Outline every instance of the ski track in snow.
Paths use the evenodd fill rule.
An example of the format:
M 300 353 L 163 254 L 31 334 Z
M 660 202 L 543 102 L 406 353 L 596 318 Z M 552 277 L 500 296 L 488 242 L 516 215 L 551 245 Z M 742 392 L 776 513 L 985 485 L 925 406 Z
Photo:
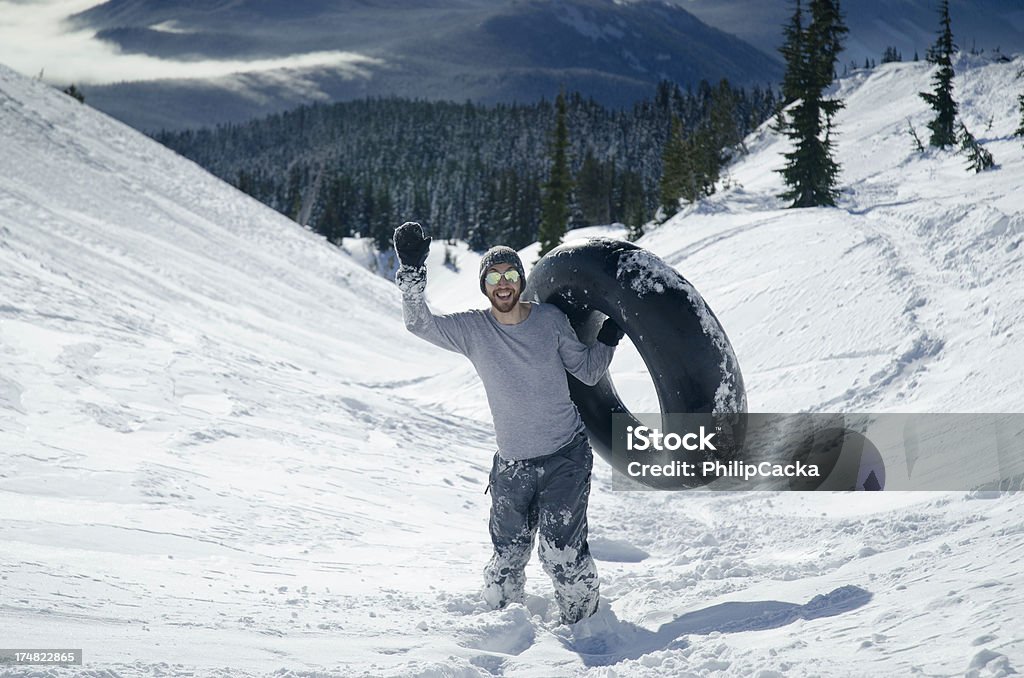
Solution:
M 0 67 L 0 611 L 0 646 L 84 648 L 83 668 L 0 668 L 0 676 L 512 676 L 639 676 L 1008 675 L 1023 668 L 1024 498 L 998 492 L 749 494 L 615 492 L 607 465 L 595 467 L 590 522 L 610 632 L 590 642 L 576 641 L 559 625 L 547 578 L 535 558 L 528 567 L 527 604 L 489 613 L 476 595 L 488 552 L 486 479 L 493 441 L 485 404 L 468 362 L 416 341 L 402 327 L 396 290 L 350 257 L 128 129 L 63 96 Z M 928 88 L 924 64 L 891 64 L 844 81 L 839 144 L 845 190 L 839 209 L 789 211 L 776 199 L 782 142 L 762 129 L 747 141 L 752 153 L 729 171 L 735 185 L 651 232 L 640 242 L 696 285 L 730 335 L 754 411 L 1021 411 L 1024 367 L 1017 338 L 1024 310 L 1020 292 L 1024 147 L 1011 136 L 1016 110 L 1001 103 L 1022 65 L 963 61 L 958 66 L 958 93 L 994 113 L 984 137 L 1002 167 L 995 174 L 969 175 L 956 155 L 910 153 L 905 120 L 922 129 L 925 112 L 914 92 Z M 428 296 L 437 311 L 480 306 L 475 255 L 458 246 L 456 271 L 431 252 Z M 629 402 L 649 402 L 642 363 L 624 344 L 612 369 Z M 616 235 L 607 227 L 572 235 Z M 968 119 L 977 133 L 987 121 Z

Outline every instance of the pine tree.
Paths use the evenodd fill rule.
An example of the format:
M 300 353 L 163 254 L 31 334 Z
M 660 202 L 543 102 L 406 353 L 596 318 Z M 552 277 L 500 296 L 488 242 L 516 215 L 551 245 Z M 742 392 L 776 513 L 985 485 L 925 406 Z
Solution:
M 613 215 L 614 220 L 628 224 L 631 239 L 639 238 L 643 233 L 643 226 L 648 220 L 648 212 L 644 187 L 640 174 L 634 171 L 624 171 L 614 175 L 615 211 Z
M 479 222 L 471 228 L 467 239 L 467 243 L 470 249 L 476 252 L 484 252 L 490 245 L 486 223 Z
M 85 103 L 85 97 L 83 92 L 73 83 L 61 91 L 75 99 L 81 103 Z
M 739 105 L 738 96 L 724 78 L 714 90 L 703 80 L 700 87 L 703 112 L 702 119 L 688 136 L 684 134 L 682 123 L 678 116 L 673 116 L 670 134 L 662 155 L 662 176 L 660 184 L 660 199 L 662 209 L 668 218 L 677 213 L 680 199 L 693 203 L 714 194 L 723 167 L 738 150 L 742 143 L 742 134 L 737 120 Z
M 793 149 L 784 155 L 788 163 L 780 171 L 788 188 L 781 197 L 792 201 L 791 207 L 834 206 L 839 193 L 836 187 L 840 167 L 833 157 L 834 144 L 832 137 L 834 115 L 844 106 L 840 100 L 824 98 L 823 93 L 831 84 L 835 76 L 835 68 L 842 45 L 842 37 L 847 32 L 837 0 L 814 0 L 810 3 L 811 21 L 800 39 L 803 49 L 798 53 L 783 54 L 787 57 L 787 72 L 797 88 L 795 102 L 784 119 L 784 133 L 793 141 Z
M 782 106 L 788 106 L 802 96 L 802 85 L 805 76 L 803 72 L 805 49 L 803 42 L 805 33 L 801 0 L 796 0 L 793 14 L 789 23 L 783 28 L 784 42 L 779 51 L 787 65 L 782 84 Z
M 251 174 L 244 169 L 239 169 L 237 176 L 236 187 L 238 190 L 251 196 L 254 194 L 254 182 Z
M 715 180 L 717 180 L 719 171 L 733 156 L 741 145 L 743 140 L 737 118 L 739 102 L 738 95 L 726 79 L 722 79 L 712 94 L 712 98 L 708 116 L 708 121 L 712 142 L 716 150 Z
M 973 135 L 961 121 L 959 127 L 959 136 L 960 149 L 968 158 L 968 167 L 977 173 L 990 169 L 995 168 L 995 162 L 991 153 L 979 144 Z
M 667 217 L 671 217 L 678 212 L 680 199 L 687 193 L 687 175 L 692 174 L 688 169 L 689 161 L 689 149 L 683 137 L 682 124 L 678 116 L 673 116 L 668 140 L 664 147 L 662 158 L 663 165 L 660 186 L 660 196 L 661 206 Z
M 556 100 L 556 123 L 553 138 L 550 145 L 551 168 L 548 180 L 544 187 L 544 194 L 538 238 L 540 243 L 539 255 L 543 256 L 560 244 L 565 233 L 569 214 L 569 197 L 572 186 L 568 157 L 569 140 L 568 135 L 566 102 L 564 92 L 560 92 Z
M 395 220 L 390 189 L 386 186 L 382 186 L 373 199 L 374 205 L 373 221 L 370 225 L 371 233 L 375 248 L 380 252 L 384 252 L 391 248 Z
M 416 183 L 413 189 L 412 208 L 412 212 L 407 218 L 420 223 L 423 228 L 431 229 L 430 200 L 427 188 L 425 182 L 421 181 Z
M 483 252 L 496 242 L 492 238 L 494 225 L 497 219 L 497 206 L 498 183 L 494 176 L 490 176 L 485 184 L 483 199 L 479 202 L 479 207 L 474 224 L 467 239 L 470 249 L 477 252 Z
M 883 64 L 887 63 L 900 62 L 902 61 L 902 54 L 893 46 L 889 46 L 885 48 L 881 62 Z
M 592 150 L 588 148 L 576 180 L 576 194 L 581 212 L 583 225 L 611 224 L 611 204 L 612 182 L 608 167 L 594 156 Z
M 343 238 L 351 235 L 349 219 L 349 205 L 348 201 L 351 194 L 351 186 L 346 183 L 345 178 L 336 178 L 330 182 L 323 200 L 323 206 L 315 222 L 315 230 L 333 243 L 340 245 Z
M 287 216 L 293 220 L 298 222 L 300 216 L 302 205 L 302 190 L 304 183 L 303 168 L 296 163 L 289 168 L 288 175 L 288 179 L 287 194 L 285 199 L 287 204 Z
M 644 227 L 647 221 L 647 209 L 642 181 L 638 173 L 631 171 L 624 171 L 614 176 L 615 187 L 614 191 L 615 211 L 614 221 L 626 224 L 627 228 L 627 239 L 634 242 L 644 235 Z
M 811 0 L 810 7 L 812 16 L 805 40 L 808 52 L 808 64 L 814 78 L 814 85 L 823 90 L 829 87 L 837 75 L 835 69 L 838 60 L 838 56 L 842 49 L 842 40 L 848 29 L 845 25 L 839 5 L 839 0 Z
M 948 0 L 942 0 L 940 7 L 940 19 L 941 29 L 936 42 L 928 52 L 927 61 L 938 67 L 932 79 L 934 91 L 918 93 L 934 112 L 935 116 L 927 125 L 931 132 L 929 144 L 934 147 L 943 148 L 955 146 L 957 141 L 956 126 L 958 106 L 952 95 L 954 72 L 952 64 L 952 56 L 957 48 L 953 41 Z
M 685 181 L 686 189 L 683 195 L 684 199 L 692 203 L 714 194 L 722 162 L 722 150 L 712 129 L 708 124 L 697 129 L 687 140 L 687 150 L 686 155 L 689 161 L 689 166 Z
M 1016 136 L 1024 137 L 1024 94 L 1018 95 L 1018 101 L 1020 113 L 1020 124 L 1015 133 Z

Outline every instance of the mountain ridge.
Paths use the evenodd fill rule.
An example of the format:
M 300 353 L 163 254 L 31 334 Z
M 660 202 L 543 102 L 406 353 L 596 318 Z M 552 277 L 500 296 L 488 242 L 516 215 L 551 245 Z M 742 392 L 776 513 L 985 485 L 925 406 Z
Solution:
M 777 81 L 782 71 L 777 59 L 704 22 L 677 6 L 653 0 L 624 4 L 609 0 L 523 0 L 507 4 L 467 2 L 441 8 L 401 0 L 393 3 L 347 3 L 338 9 L 329 3 L 313 4 L 302 19 L 277 19 L 280 3 L 225 2 L 208 11 L 185 2 L 170 6 L 145 0 L 112 0 L 71 18 L 72 25 L 90 29 L 125 52 L 173 59 L 255 59 L 343 49 L 369 60 L 353 73 L 322 67 L 202 80 L 164 80 L 89 85 L 90 103 L 142 130 L 179 129 L 239 121 L 317 101 L 338 101 L 386 95 L 483 103 L 529 102 L 552 97 L 562 88 L 580 92 L 610 106 L 624 107 L 652 94 L 658 81 L 667 80 L 685 85 L 725 78 L 735 85 L 764 85 Z

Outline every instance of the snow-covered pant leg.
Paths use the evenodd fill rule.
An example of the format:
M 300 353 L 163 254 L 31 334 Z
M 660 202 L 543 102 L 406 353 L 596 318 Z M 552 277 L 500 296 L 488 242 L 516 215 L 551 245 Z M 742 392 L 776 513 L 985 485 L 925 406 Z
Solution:
M 525 568 L 531 555 L 538 524 L 538 509 L 536 499 L 536 474 L 533 465 L 528 462 L 508 462 L 495 455 L 489 480 L 489 489 L 492 501 L 489 526 L 494 552 L 484 571 L 484 600 L 495 610 L 511 603 L 525 603 Z
M 595 564 L 589 552 L 587 515 L 593 458 L 589 443 L 584 439 L 567 452 L 546 458 L 538 470 L 539 542 L 539 554 L 543 567 L 552 580 L 563 623 L 571 624 L 590 616 L 597 610 L 599 599 L 599 582 Z

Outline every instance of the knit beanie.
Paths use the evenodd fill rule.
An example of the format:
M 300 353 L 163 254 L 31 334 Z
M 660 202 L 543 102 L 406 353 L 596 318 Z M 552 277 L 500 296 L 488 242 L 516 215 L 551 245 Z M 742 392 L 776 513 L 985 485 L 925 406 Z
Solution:
M 510 247 L 498 245 L 491 248 L 485 253 L 481 259 L 479 274 L 480 286 L 481 292 L 486 294 L 484 278 L 489 268 L 498 264 L 510 264 L 519 272 L 521 283 L 520 288 L 520 292 L 525 288 L 525 272 L 520 258 L 517 252 Z

